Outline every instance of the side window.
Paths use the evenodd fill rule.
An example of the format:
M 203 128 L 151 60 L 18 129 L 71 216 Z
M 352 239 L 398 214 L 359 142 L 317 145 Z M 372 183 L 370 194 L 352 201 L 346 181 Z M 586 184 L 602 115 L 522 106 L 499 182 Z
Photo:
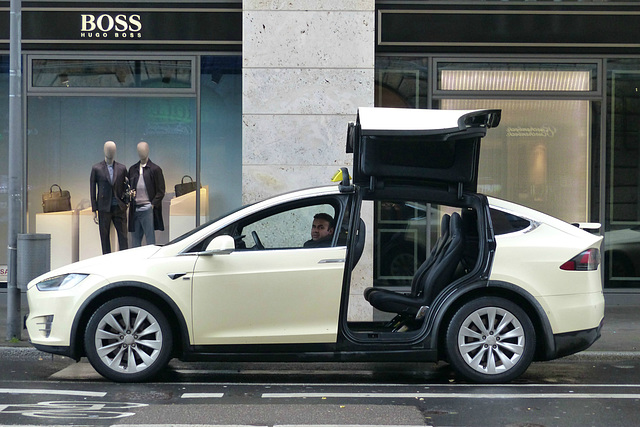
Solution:
M 495 235 L 501 235 L 515 232 L 523 230 L 529 227 L 531 224 L 529 220 L 491 207 L 490 211 L 491 219 Z
M 236 248 L 241 249 L 280 249 L 310 247 L 326 247 L 333 246 L 335 233 L 335 219 L 338 212 L 335 207 L 328 203 L 298 207 L 270 215 L 240 226 L 237 231 L 236 240 Z

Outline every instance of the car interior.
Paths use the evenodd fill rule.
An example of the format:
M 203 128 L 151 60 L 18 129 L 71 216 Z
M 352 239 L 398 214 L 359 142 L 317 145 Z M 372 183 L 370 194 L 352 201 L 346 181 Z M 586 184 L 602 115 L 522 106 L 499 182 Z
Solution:
M 440 220 L 439 235 L 424 258 L 418 261 L 419 265 L 412 276 L 409 288 L 401 286 L 370 286 L 365 289 L 362 296 L 374 309 L 374 322 L 361 322 L 353 321 L 348 323 L 349 328 L 355 332 L 409 332 L 418 330 L 422 327 L 430 306 L 440 293 L 451 284 L 463 278 L 472 272 L 476 266 L 480 251 L 478 233 L 477 212 L 469 207 L 442 214 Z M 357 243 L 364 247 L 363 238 Z

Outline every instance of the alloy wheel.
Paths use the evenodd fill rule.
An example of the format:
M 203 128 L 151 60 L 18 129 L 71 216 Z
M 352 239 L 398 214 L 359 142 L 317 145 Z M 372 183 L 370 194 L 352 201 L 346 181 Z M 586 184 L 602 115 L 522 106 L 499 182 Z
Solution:
M 457 336 L 458 350 L 464 361 L 469 367 L 478 372 L 491 375 L 499 374 L 508 371 L 516 365 L 524 353 L 526 342 L 525 332 L 519 320 L 509 311 L 500 307 L 483 307 L 474 311 L 463 320 Z
M 163 346 L 163 338 L 162 329 L 157 319 L 149 312 L 141 308 L 133 306 L 123 306 L 115 308 L 102 317 L 97 326 L 94 343 L 97 355 L 106 366 L 115 371 L 132 374 L 145 370 L 158 360 Z

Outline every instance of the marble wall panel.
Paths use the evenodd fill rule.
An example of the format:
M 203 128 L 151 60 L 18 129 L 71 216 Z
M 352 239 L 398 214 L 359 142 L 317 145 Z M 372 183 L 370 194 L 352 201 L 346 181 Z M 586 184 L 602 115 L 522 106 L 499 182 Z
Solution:
M 330 166 L 292 165 L 244 165 L 243 170 L 243 204 L 252 203 L 279 194 L 300 189 L 325 185 L 332 185 L 331 178 L 339 168 Z
M 294 69 L 243 69 L 243 114 L 302 114 L 307 115 L 320 114 L 354 114 L 355 108 L 362 106 L 372 106 L 374 99 L 374 69 Z
M 243 164 L 310 165 L 326 165 L 338 168 L 352 163 L 352 154 L 346 154 L 346 135 L 348 122 L 356 119 L 356 111 L 351 115 L 244 115 L 243 120 Z
M 374 48 L 375 44 L 374 13 L 366 11 L 360 12 L 329 12 L 325 11 L 309 12 L 255 11 L 257 12 L 245 12 L 244 25 L 243 67 L 272 67 L 285 68 L 289 67 L 322 68 L 372 68 L 374 64 Z M 282 25 L 283 19 L 288 25 Z
M 316 10 L 331 10 L 336 11 L 340 10 L 344 11 L 355 10 L 369 10 L 373 11 L 375 6 L 374 0 L 243 0 L 243 10 L 297 10 L 301 11 Z

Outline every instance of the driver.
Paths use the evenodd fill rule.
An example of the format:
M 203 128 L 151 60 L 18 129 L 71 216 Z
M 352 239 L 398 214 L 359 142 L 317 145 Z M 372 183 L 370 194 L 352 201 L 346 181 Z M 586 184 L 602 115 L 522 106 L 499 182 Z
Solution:
M 304 243 L 303 247 L 308 248 L 330 247 L 332 242 L 335 228 L 332 216 L 326 213 L 319 213 L 314 216 L 311 231 L 311 239 Z

